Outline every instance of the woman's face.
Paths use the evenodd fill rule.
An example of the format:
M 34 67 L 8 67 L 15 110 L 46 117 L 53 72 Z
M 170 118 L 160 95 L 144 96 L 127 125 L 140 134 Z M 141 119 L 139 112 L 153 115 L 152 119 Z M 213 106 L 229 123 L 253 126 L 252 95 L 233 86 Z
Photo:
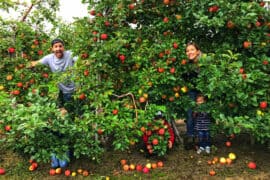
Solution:
M 62 43 L 58 42 L 59 43 L 55 43 L 52 47 L 52 50 L 57 58 L 59 58 L 59 59 L 63 57 L 64 53 L 64 45 Z
M 200 54 L 201 53 L 200 50 L 196 49 L 197 48 L 193 45 L 188 45 L 186 48 L 186 54 L 189 60 L 196 60 L 197 58 Z

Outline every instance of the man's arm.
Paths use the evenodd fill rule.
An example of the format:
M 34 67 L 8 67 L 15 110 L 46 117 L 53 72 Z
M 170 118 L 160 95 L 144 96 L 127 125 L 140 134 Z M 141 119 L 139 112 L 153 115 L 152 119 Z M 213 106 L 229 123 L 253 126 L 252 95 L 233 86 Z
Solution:
M 34 67 L 40 63 L 41 63 L 41 60 L 36 60 L 38 61 L 31 61 L 30 63 L 30 67 Z

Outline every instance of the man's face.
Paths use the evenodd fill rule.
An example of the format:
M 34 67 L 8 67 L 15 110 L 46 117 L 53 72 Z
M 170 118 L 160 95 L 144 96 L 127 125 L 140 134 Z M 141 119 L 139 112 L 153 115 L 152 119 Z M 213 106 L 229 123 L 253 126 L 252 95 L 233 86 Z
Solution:
M 197 48 L 193 45 L 188 45 L 190 46 L 187 46 L 186 50 L 186 54 L 189 60 L 196 60 L 196 59 L 200 54 L 200 50 L 196 49 Z
M 59 43 L 55 43 L 52 47 L 52 50 L 57 58 L 59 58 L 59 59 L 63 57 L 64 53 L 63 55 L 64 51 L 64 45 L 62 43 L 58 42 Z

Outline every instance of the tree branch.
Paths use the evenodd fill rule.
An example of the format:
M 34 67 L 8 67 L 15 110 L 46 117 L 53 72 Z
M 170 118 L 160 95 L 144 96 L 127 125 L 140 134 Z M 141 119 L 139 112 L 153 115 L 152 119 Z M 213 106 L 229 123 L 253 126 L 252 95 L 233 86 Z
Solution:
M 42 1 L 40 0 L 38 1 L 34 4 L 34 3 L 31 4 L 24 14 L 21 20 L 21 22 L 24 22 L 25 21 L 27 17 L 30 13 L 33 8 L 33 6 L 40 3 Z
M 118 98 L 122 98 L 127 96 L 131 96 L 135 110 L 136 122 L 135 123 L 139 122 L 138 121 L 138 112 L 137 107 L 135 101 L 134 95 L 131 93 L 128 93 L 120 95 L 112 94 L 112 95 Z

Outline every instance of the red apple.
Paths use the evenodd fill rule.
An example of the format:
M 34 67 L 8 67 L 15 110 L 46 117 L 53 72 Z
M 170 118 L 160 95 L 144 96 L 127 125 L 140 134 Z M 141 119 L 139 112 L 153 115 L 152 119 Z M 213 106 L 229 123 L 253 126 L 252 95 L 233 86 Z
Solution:
M 173 44 L 173 48 L 176 49 L 178 48 L 178 45 L 175 41 Z
M 162 73 L 166 70 L 163 68 L 159 67 L 158 70 L 159 73 Z
M 159 143 L 158 139 L 154 138 L 152 141 L 153 146 L 154 145 L 157 145 Z
M 80 100 L 84 100 L 86 97 L 87 96 L 83 93 L 81 94 L 80 94 L 79 98 Z
M 225 145 L 228 147 L 232 146 L 231 145 L 231 142 L 230 141 L 226 141 Z
M 49 77 L 48 73 L 42 73 L 42 77 L 44 78 L 48 78 Z
M 263 62 L 263 65 L 268 65 L 270 63 L 266 60 L 263 60 L 262 64 Z
M 38 50 L 37 54 L 38 52 L 38 55 L 42 56 L 40 55 L 43 55 L 43 51 L 42 50 Z
M 242 74 L 244 73 L 244 68 L 242 66 L 239 70 L 239 73 Z
M 67 169 L 67 171 L 66 169 L 64 173 L 65 175 L 66 176 L 70 176 L 71 175 L 71 171 Z
M 157 164 L 158 167 L 163 167 L 164 165 L 162 161 L 158 161 Z
M 6 131 L 10 131 L 11 130 L 11 126 L 10 125 L 6 125 L 5 128 Z
M 219 6 L 215 5 L 214 5 L 208 8 L 209 13 L 210 12 L 217 12 L 219 10 Z
M 250 47 L 252 45 L 250 41 L 244 41 L 243 43 L 243 47 L 246 49 Z
M 32 165 L 35 170 L 38 166 L 37 162 L 33 162 L 32 161 L 31 165 L 31 167 Z
M 84 70 L 84 76 L 88 76 L 89 74 L 89 70 Z
M 235 24 L 230 20 L 229 20 L 226 25 L 228 29 L 233 29 L 235 26 Z
M 262 7 L 266 6 L 265 5 L 265 2 L 263 1 L 262 1 L 258 4 Z
M 118 109 L 115 109 L 111 112 L 115 115 L 119 114 L 118 113 Z
M 261 103 L 260 101 L 260 108 L 263 109 L 267 108 L 267 102 L 266 101 L 262 101 Z
M 104 24 L 104 25 L 108 27 L 109 25 L 110 27 L 110 22 L 109 21 L 105 21 Z
M 150 169 L 146 168 L 148 167 L 143 167 L 142 171 L 144 171 L 142 172 L 146 174 L 150 172 Z
M 104 33 L 103 34 L 102 33 L 100 37 L 102 40 L 106 40 L 108 37 L 108 35 Z
M 18 82 L 17 85 L 17 87 L 21 88 L 22 86 L 23 88 L 23 83 L 22 82 Z
M 144 169 L 143 168 L 142 165 L 138 164 L 136 166 L 136 170 L 140 172 Z
M 166 129 L 163 128 L 159 129 L 158 134 L 160 135 L 164 135 L 165 134 L 165 130 Z
M 164 17 L 163 20 L 164 23 L 168 23 L 169 22 L 169 18 L 168 17 Z
M 131 4 L 129 4 L 128 7 L 131 11 L 132 10 L 135 8 L 135 4 L 133 3 Z
M 0 168 L 0 175 L 4 175 L 5 173 L 5 169 L 4 168 Z
M 103 132 L 103 131 L 100 127 L 97 131 L 97 132 L 100 136 Z
M 39 45 L 39 42 L 36 38 L 33 42 L 35 45 Z
M 173 74 L 175 73 L 175 68 L 173 67 L 170 68 L 170 73 Z
M 145 97 L 141 96 L 139 99 L 140 104 L 141 103 L 144 103 L 146 101 Z
M 89 14 L 90 12 L 90 15 L 95 16 L 96 13 L 95 10 L 91 9 L 93 10 L 90 10 Z
M 8 49 L 9 54 L 10 53 L 14 53 L 15 52 L 15 48 L 11 47 L 9 48 Z
M 118 56 L 119 60 L 121 60 L 122 63 L 124 63 L 126 57 L 124 56 L 126 55 L 121 54 L 120 56 L 119 54 L 119 58 Z
M 252 161 L 248 163 L 248 167 L 251 169 L 256 169 L 257 167 L 255 162 Z
M 50 169 L 49 173 L 52 177 L 53 176 L 56 174 L 56 170 L 54 169 Z

